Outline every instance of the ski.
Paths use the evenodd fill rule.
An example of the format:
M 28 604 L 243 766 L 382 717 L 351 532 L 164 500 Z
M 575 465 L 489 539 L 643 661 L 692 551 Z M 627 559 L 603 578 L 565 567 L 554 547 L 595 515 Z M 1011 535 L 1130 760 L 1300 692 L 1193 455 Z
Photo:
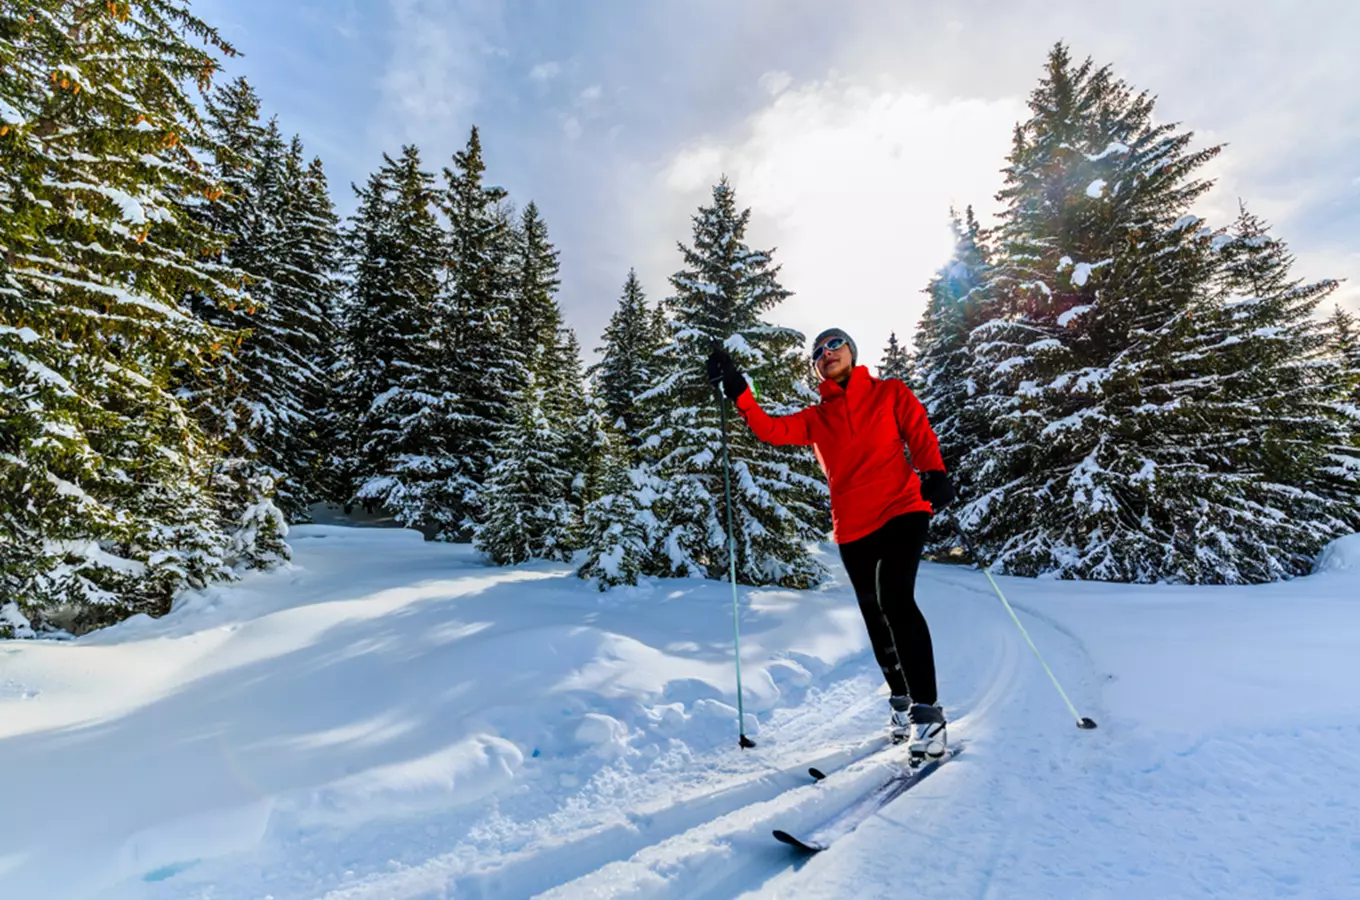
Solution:
M 851 832 L 867 819 L 913 787 L 961 751 L 962 745 L 951 746 L 940 758 L 927 759 L 915 767 L 898 764 L 896 771 L 862 798 L 834 816 L 804 838 L 776 828 L 773 832 L 775 839 L 808 853 L 815 853 L 827 849 L 834 840 Z M 810 768 L 810 772 L 818 782 L 827 776 Z

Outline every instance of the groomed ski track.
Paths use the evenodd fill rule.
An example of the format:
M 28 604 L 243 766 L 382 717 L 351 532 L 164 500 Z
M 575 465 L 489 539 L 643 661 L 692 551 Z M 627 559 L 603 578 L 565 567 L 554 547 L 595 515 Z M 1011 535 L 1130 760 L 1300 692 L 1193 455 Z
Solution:
M 1037 763 L 1050 767 L 1098 752 L 1068 725 L 1042 674 L 978 571 L 926 565 L 918 590 L 934 632 L 940 675 L 954 736 L 967 739 L 970 749 L 813 861 L 772 839 L 773 828 L 807 830 L 860 798 L 890 773 L 884 757 L 902 748 L 875 756 L 888 708 L 877 667 L 867 650 L 822 677 L 801 706 L 779 709 L 762 721 L 756 750 L 739 751 L 735 736 L 703 754 L 685 759 L 662 795 L 617 812 L 613 822 L 576 832 L 563 828 L 563 812 L 555 809 L 541 824 L 542 839 L 506 841 L 504 854 L 489 853 L 485 837 L 396 872 L 379 874 L 324 893 L 325 900 L 384 900 L 395 897 L 564 898 L 582 897 L 697 898 L 825 896 L 865 895 L 866 868 L 880 870 L 885 897 L 906 877 L 921 877 L 907 861 L 958 849 L 949 814 L 954 804 L 977 805 L 994 786 L 992 770 Z M 1056 666 L 1083 703 L 1096 696 L 1094 678 L 1073 639 L 1033 620 L 1029 626 L 1058 659 Z M 1001 850 L 998 838 L 972 834 L 957 866 L 974 870 Z M 633 785 L 614 785 L 617 796 L 647 797 L 646 774 Z M 822 783 L 813 783 L 806 767 L 816 765 L 829 773 Z M 884 841 L 904 852 L 879 859 Z M 835 586 L 848 609 L 854 606 L 847 587 Z M 533 832 L 537 823 L 517 822 L 510 831 Z M 845 577 L 833 558 L 827 558 L 839 580 Z M 1058 753 L 1040 753 L 1050 739 Z M 401 829 L 385 839 L 401 840 Z

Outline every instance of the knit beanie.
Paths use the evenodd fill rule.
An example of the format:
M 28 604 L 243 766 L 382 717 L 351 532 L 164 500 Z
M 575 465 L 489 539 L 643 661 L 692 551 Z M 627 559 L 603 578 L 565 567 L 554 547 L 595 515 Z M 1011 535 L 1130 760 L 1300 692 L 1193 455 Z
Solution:
M 853 368 L 857 363 L 857 347 L 853 339 L 844 331 L 838 328 L 830 328 L 820 333 L 813 341 L 813 350 L 827 339 L 833 337 L 840 337 L 847 343 L 850 349 L 852 358 L 851 365 Z

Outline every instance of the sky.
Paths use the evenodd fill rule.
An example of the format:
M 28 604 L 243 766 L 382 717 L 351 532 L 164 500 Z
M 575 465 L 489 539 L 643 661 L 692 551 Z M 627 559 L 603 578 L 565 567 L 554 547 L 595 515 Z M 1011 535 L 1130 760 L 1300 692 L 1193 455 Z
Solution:
M 562 255 L 560 304 L 590 357 L 633 266 L 652 302 L 666 295 L 694 214 L 723 173 L 752 214 L 747 243 L 774 252 L 784 286 L 795 293 L 770 318 L 809 335 L 835 325 L 855 336 L 863 362 L 876 363 L 891 331 L 907 342 L 924 305 L 923 288 L 950 254 L 949 208 L 973 205 L 987 224 L 1015 124 L 1056 40 L 1158 98 L 1157 117 L 1195 132 L 1195 146 L 1228 145 L 1207 171 L 1217 184 L 1196 210 L 1213 226 L 1228 224 L 1242 200 L 1291 246 L 1301 277 L 1346 279 L 1332 299 L 1360 312 L 1360 68 L 1360 5 L 1348 0 L 1212 0 L 1124 3 L 1059 0 L 578 0 L 197 0 L 192 8 L 244 53 L 226 64 L 225 77 L 243 74 L 257 87 L 266 110 L 325 162 L 341 214 L 355 208 L 351 189 L 406 142 L 419 145 L 428 168 L 438 172 L 478 125 L 491 181 L 505 187 L 519 206 L 535 200 Z

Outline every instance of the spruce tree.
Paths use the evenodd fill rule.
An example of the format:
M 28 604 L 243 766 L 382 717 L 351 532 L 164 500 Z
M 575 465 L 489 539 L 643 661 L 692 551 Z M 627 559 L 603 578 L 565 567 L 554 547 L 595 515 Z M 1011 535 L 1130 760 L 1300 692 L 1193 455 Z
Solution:
M 511 419 L 510 406 L 531 375 L 514 335 L 515 295 L 509 279 L 514 269 L 509 257 L 515 250 L 502 204 L 505 190 L 484 184 L 485 168 L 478 129 L 473 127 L 466 148 L 454 155 L 453 166 L 444 168 L 445 187 L 440 202 L 448 223 L 445 275 L 437 315 L 439 366 L 444 375 L 449 404 L 441 412 L 441 429 L 447 442 L 448 469 L 443 474 L 447 507 L 441 515 L 442 539 L 467 537 L 480 515 L 480 494 L 495 459 L 494 437 Z
M 218 462 L 173 389 L 177 369 L 201 367 L 237 337 L 195 319 L 181 303 L 187 295 L 229 302 L 240 295 L 240 273 L 214 261 L 214 238 L 184 210 L 221 190 L 198 160 L 215 152 L 190 91 L 208 89 L 220 55 L 235 53 L 214 30 L 170 0 L 79 6 L 53 0 L 0 10 L 0 265 L 0 547 L 0 632 L 25 635 L 55 625 L 83 630 L 138 612 L 163 613 L 178 590 L 227 576 L 228 541 L 209 494 L 210 471 Z
M 951 209 L 951 226 L 956 240 L 952 257 L 926 287 L 927 304 L 914 336 L 915 350 L 911 361 L 913 389 L 926 407 L 946 468 L 954 483 L 960 503 L 971 498 L 971 470 L 961 465 L 966 453 L 985 444 L 991 424 L 979 413 L 972 399 L 977 387 L 968 377 L 973 358 L 967 341 L 972 330 L 994 312 L 985 290 L 990 271 L 983 233 L 969 206 L 962 220 Z M 947 552 L 957 544 L 956 505 L 937 511 L 932 520 L 931 547 L 934 552 Z
M 532 375 L 511 408 L 509 420 L 493 437 L 500 453 L 482 490 L 482 519 L 476 529 L 475 544 L 498 565 L 514 565 L 533 559 L 568 560 L 573 549 L 570 539 L 572 512 L 569 501 L 571 474 L 560 467 L 564 456 L 559 429 L 553 426 L 546 409 L 544 393 Z
M 335 497 L 335 446 L 330 413 L 337 400 L 333 393 L 340 349 L 338 270 L 340 251 L 338 222 L 321 159 L 305 160 L 301 140 L 295 136 L 290 144 L 286 165 L 284 204 L 280 218 L 282 240 L 277 243 L 275 262 L 275 304 L 283 320 L 282 338 L 293 361 L 292 379 L 297 393 L 297 417 L 283 434 L 278 453 L 288 483 L 280 492 L 282 507 L 294 517 L 305 517 L 308 503 Z
M 450 452 L 445 416 L 459 399 L 448 391 L 437 302 L 440 281 L 442 232 L 435 216 L 434 176 L 422 169 L 418 149 L 408 145 L 396 161 L 384 154 L 384 164 L 359 193 L 360 205 L 352 221 L 348 249 L 351 283 L 345 322 L 350 369 L 342 389 L 350 411 L 351 459 L 348 466 L 353 484 L 353 500 L 371 508 L 385 508 L 402 524 L 437 529 L 455 528 L 460 524 L 450 513 L 458 498 L 450 495 L 452 477 L 462 462 Z
M 770 251 L 753 250 L 744 242 L 751 211 L 737 209 L 732 189 L 725 178 L 713 189 L 712 204 L 701 208 L 693 220 L 693 246 L 680 245 L 685 266 L 670 278 L 676 293 L 665 301 L 673 340 L 658 354 L 655 381 L 643 398 L 653 419 L 642 429 L 643 451 L 656 461 L 656 473 L 667 493 L 651 507 L 659 519 L 665 571 L 652 573 L 725 577 L 728 567 L 718 401 L 705 376 L 704 361 L 714 347 L 724 343 L 750 379 L 760 386 L 762 405 L 774 415 L 792 413 L 816 399 L 810 390 L 799 390 L 807 364 L 801 333 L 771 324 L 763 317 L 790 294 L 780 284 Z M 806 587 L 822 578 L 822 567 L 807 554 L 806 545 L 825 536 L 827 524 L 824 483 L 810 471 L 814 463 L 805 449 L 770 446 L 756 440 L 731 410 L 729 428 L 738 577 L 746 583 Z
M 1328 320 L 1330 349 L 1341 365 L 1341 403 L 1356 407 L 1354 417 L 1360 421 L 1360 328 L 1357 324 L 1355 316 L 1338 304 Z
M 551 376 L 552 356 L 558 348 L 559 330 L 563 320 L 555 298 L 559 285 L 559 253 L 549 240 L 546 224 L 541 217 L 535 203 L 531 202 L 523 210 L 516 235 L 513 304 L 513 338 L 529 370 L 540 380 Z
M 1306 570 L 1302 562 L 1337 520 L 1320 519 L 1306 484 L 1317 477 L 1313 454 L 1299 454 L 1300 468 L 1280 472 L 1299 492 L 1275 491 L 1263 448 L 1226 450 L 1220 443 L 1213 396 L 1241 365 L 1222 351 L 1244 335 L 1224 332 L 1223 276 L 1227 246 L 1187 210 L 1211 185 L 1195 175 L 1220 148 L 1188 149 L 1193 135 L 1152 120 L 1154 101 L 1088 61 L 1074 65 L 1061 44 L 1050 53 L 1047 74 L 1030 98 L 1032 117 L 1017 129 L 1001 199 L 1007 206 L 996 234 L 995 265 L 982 287 L 987 316 L 969 335 L 971 406 L 990 430 L 962 466 L 974 476 L 973 495 L 957 516 L 981 555 L 1011 573 L 1133 581 L 1243 582 Z M 1307 428 L 1293 433 L 1308 444 Z
M 1284 242 L 1270 233 L 1267 224 L 1242 206 L 1234 224 L 1214 241 L 1219 253 L 1214 314 L 1199 317 L 1196 376 L 1213 378 L 1213 391 L 1202 391 L 1195 409 L 1203 431 L 1211 436 L 1212 463 L 1236 475 L 1234 534 L 1263 546 L 1249 580 L 1260 580 L 1307 572 L 1316 553 L 1327 540 L 1360 525 L 1360 465 L 1350 444 L 1351 421 L 1335 403 L 1346 387 L 1345 364 L 1332 351 L 1327 323 L 1315 315 L 1318 305 L 1338 287 L 1334 279 L 1306 283 L 1292 275 L 1293 258 Z
M 660 544 L 657 535 L 658 520 L 651 513 L 652 502 L 662 494 L 660 485 L 645 463 L 630 463 L 631 451 L 621 435 L 607 428 L 602 434 L 601 460 L 602 474 L 598 493 L 587 506 L 584 519 L 585 560 L 577 572 L 579 577 L 593 581 L 601 591 L 617 585 L 635 585 L 642 572 L 657 570 L 664 564 L 656 558 Z
M 662 335 L 657 326 L 655 311 L 649 307 L 635 271 L 630 268 L 618 304 L 604 332 L 603 345 L 596 350 L 601 359 L 586 370 L 602 407 L 605 424 L 624 439 L 623 447 L 631 454 L 640 440 L 640 430 L 643 420 L 638 397 L 653 383 L 656 370 L 655 355 L 662 346 Z
M 888 343 L 884 351 L 883 361 L 877 367 L 879 379 L 895 378 L 910 385 L 912 381 L 910 356 L 898 341 L 894 330 L 890 335 Z

